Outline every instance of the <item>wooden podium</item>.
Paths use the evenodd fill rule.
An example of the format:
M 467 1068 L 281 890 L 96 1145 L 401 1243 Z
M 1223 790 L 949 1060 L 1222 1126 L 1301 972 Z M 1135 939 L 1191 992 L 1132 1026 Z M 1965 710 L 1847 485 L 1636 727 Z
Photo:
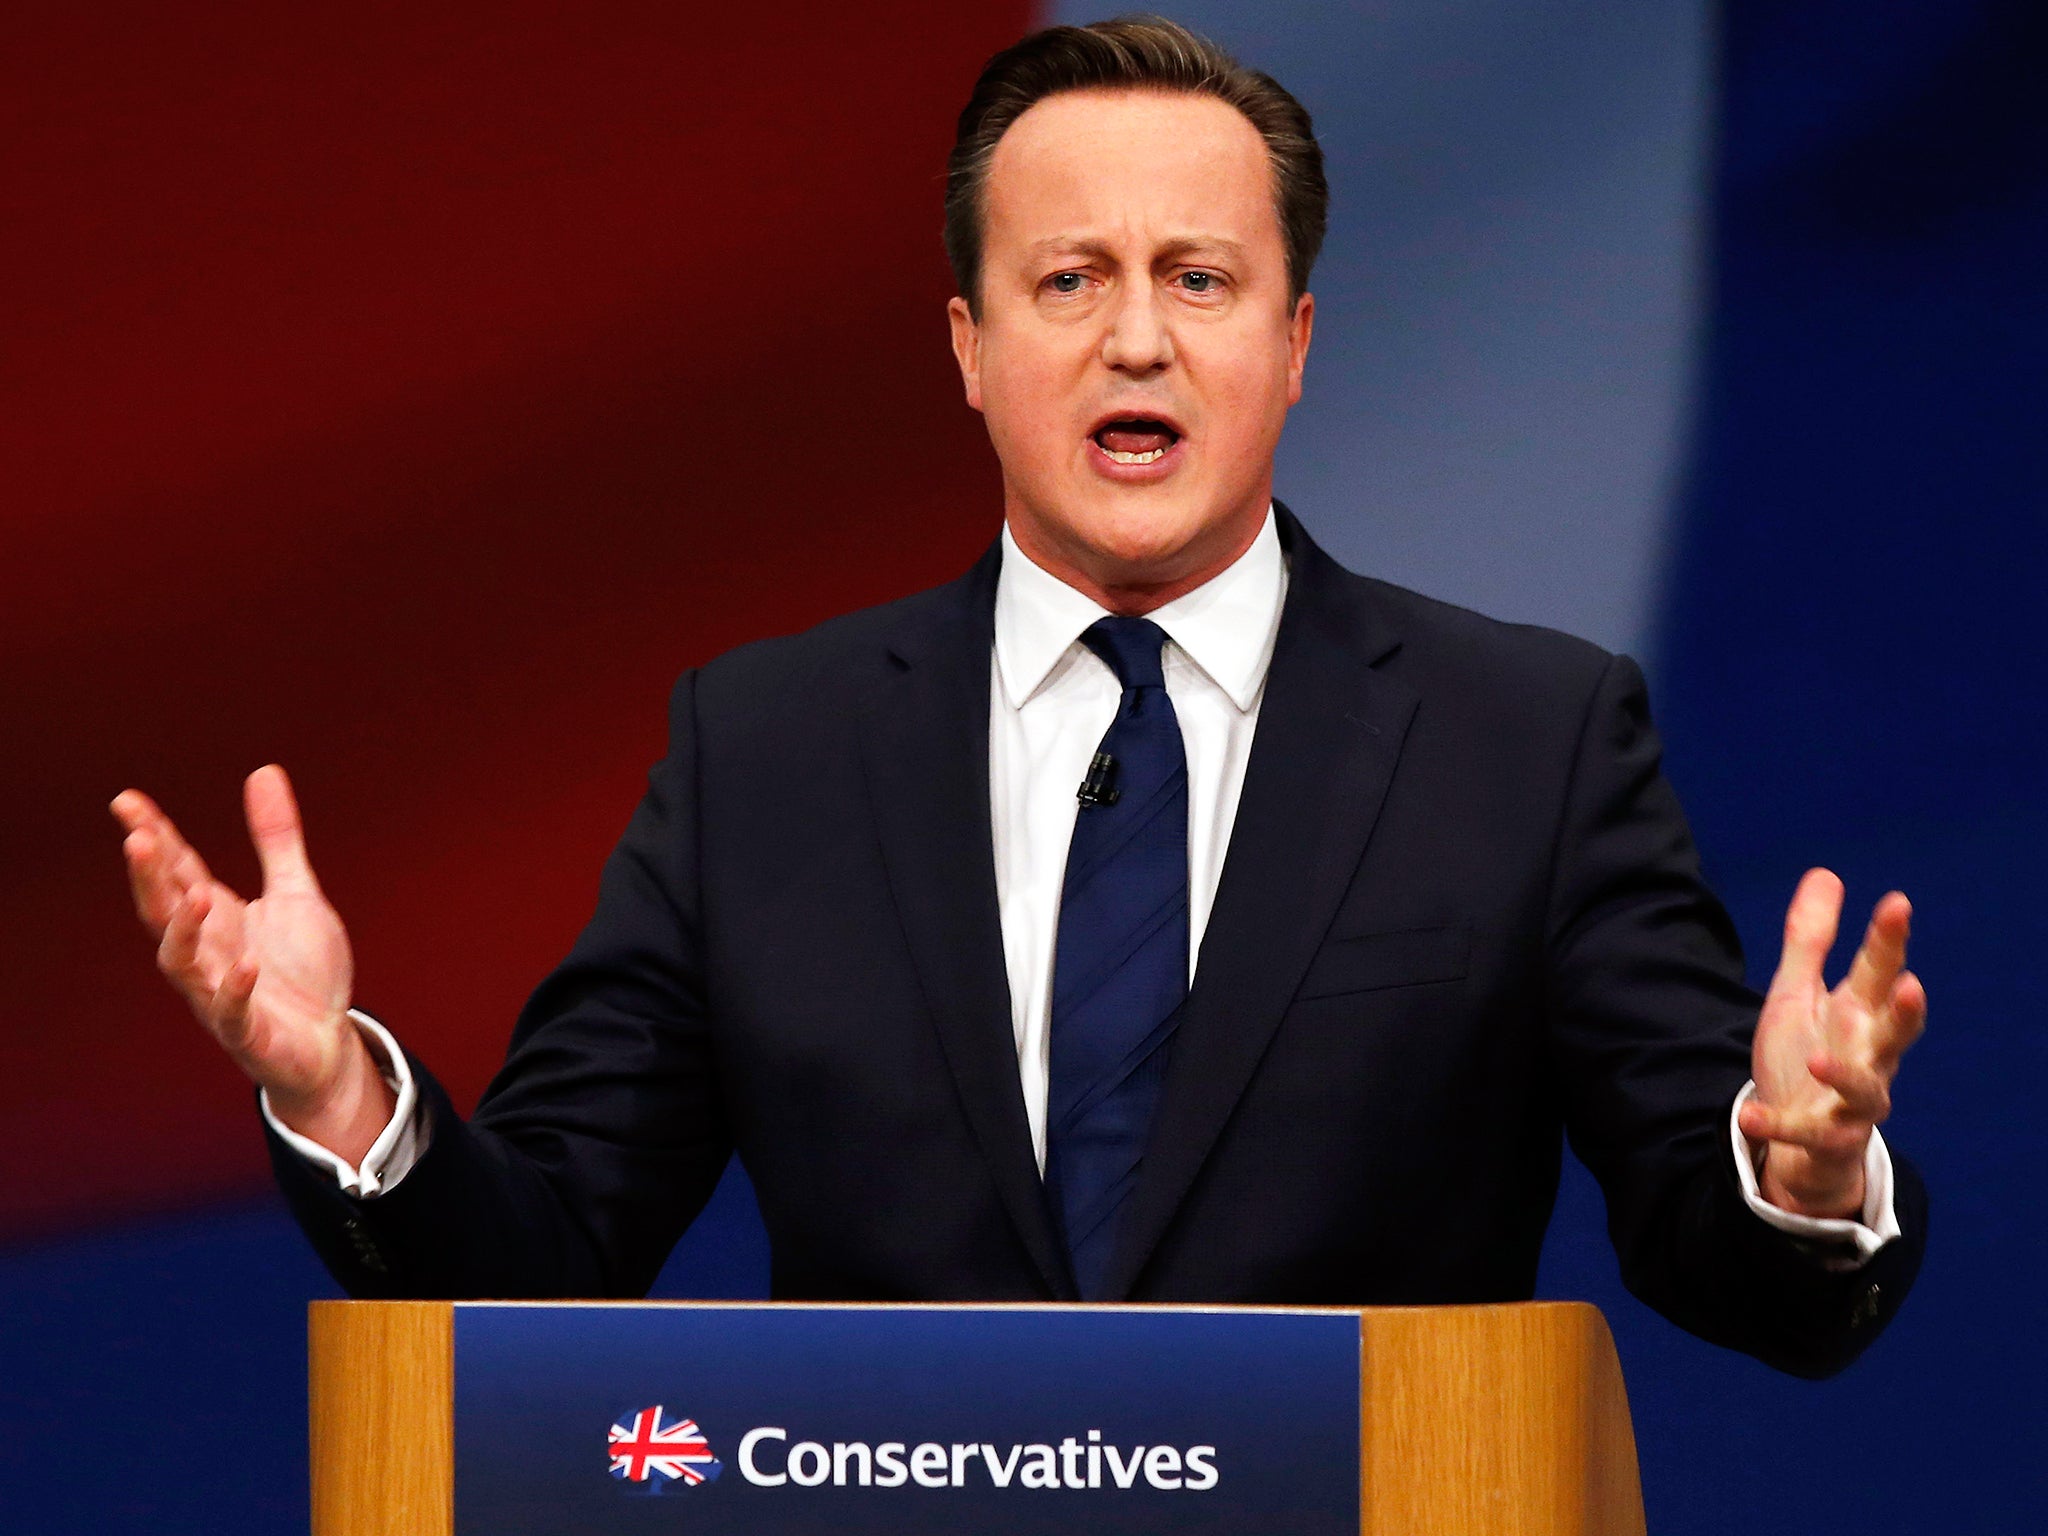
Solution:
M 1360 1327 L 1360 1530 L 1371 1536 L 1641 1536 L 1644 1525 L 1632 1429 L 1619 1365 L 1605 1321 L 1594 1307 L 1572 1302 L 1458 1307 L 1346 1309 Z M 455 1311 L 453 1304 L 315 1302 L 309 1320 L 313 1536 L 450 1536 L 455 1529 Z M 688 1302 L 596 1305 L 692 1306 Z

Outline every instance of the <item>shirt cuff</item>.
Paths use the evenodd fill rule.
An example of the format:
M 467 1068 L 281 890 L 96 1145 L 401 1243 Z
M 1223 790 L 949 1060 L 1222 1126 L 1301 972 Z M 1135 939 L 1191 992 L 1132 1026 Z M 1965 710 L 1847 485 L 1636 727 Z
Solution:
M 272 1112 L 266 1093 L 259 1093 L 260 1110 L 271 1129 L 299 1156 L 333 1177 L 343 1192 L 359 1198 L 372 1198 L 393 1189 L 426 1151 L 429 1133 L 409 1064 L 393 1036 L 378 1020 L 355 1008 L 348 1012 L 378 1063 L 380 1074 L 397 1097 L 393 1115 L 357 1167 L 353 1167 L 332 1152 L 284 1125 Z
M 1861 1219 L 1811 1217 L 1784 1211 L 1761 1197 L 1752 1146 L 1739 1127 L 1739 1112 L 1756 1091 L 1751 1080 L 1736 1097 L 1729 1121 L 1731 1143 L 1742 1193 L 1750 1210 L 1769 1225 L 1796 1237 L 1827 1244 L 1838 1251 L 1824 1260 L 1829 1269 L 1850 1270 L 1860 1268 L 1885 1244 L 1902 1235 L 1895 1208 L 1892 1163 L 1881 1133 L 1873 1129 L 1865 1160 L 1865 1190 Z

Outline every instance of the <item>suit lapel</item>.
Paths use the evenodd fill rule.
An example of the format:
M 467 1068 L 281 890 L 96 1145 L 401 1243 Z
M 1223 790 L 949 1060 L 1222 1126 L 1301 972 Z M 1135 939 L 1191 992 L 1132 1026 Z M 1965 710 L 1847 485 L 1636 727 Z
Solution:
M 1290 559 L 1289 589 L 1232 835 L 1139 1182 L 1126 1215 L 1106 1294 L 1125 1297 L 1169 1225 L 1243 1092 L 1323 938 L 1368 842 L 1418 700 L 1410 689 L 1373 669 L 1399 642 L 1363 607 L 1351 576 L 1316 548 L 1282 507 L 1281 531 Z
M 863 752 L 891 893 L 962 1105 L 1013 1223 L 1050 1293 L 1070 1299 L 1075 1291 L 1033 1154 L 1016 1055 L 990 832 L 988 737 L 994 594 L 1001 550 L 997 546 L 965 577 L 906 618 L 889 640 L 888 676 L 863 721 Z

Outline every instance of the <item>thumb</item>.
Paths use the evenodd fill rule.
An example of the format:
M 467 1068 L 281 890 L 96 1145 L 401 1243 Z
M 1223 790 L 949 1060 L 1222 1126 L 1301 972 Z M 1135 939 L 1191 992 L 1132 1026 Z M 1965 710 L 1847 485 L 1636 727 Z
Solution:
M 254 771 L 245 782 L 245 812 L 249 831 L 261 863 L 266 892 L 281 889 L 317 887 L 306 853 L 299 811 L 288 776 L 280 765 L 271 764 Z

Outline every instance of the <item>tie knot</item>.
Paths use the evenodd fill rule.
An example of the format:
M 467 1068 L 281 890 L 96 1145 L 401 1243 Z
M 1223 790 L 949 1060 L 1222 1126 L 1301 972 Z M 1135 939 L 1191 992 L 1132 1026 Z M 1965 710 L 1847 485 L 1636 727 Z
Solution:
M 1098 621 L 1082 634 L 1081 641 L 1111 668 L 1126 691 L 1147 686 L 1163 687 L 1162 650 L 1166 635 L 1160 627 L 1148 619 L 1132 617 L 1108 617 Z

